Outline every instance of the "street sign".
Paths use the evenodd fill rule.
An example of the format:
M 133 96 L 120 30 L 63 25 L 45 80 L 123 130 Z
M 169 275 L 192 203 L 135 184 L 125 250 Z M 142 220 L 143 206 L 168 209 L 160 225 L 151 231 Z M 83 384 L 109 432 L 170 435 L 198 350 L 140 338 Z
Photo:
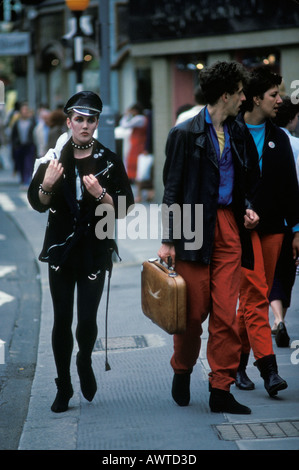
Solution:
M 17 56 L 28 55 L 31 53 L 30 34 L 29 32 L 14 32 L 10 33 L 0 33 L 0 56 Z

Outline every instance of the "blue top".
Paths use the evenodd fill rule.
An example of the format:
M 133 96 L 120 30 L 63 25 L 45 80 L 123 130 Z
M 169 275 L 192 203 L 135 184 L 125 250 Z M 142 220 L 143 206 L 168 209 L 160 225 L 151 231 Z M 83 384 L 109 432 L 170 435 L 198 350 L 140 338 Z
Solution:
M 256 146 L 259 157 L 259 164 L 261 170 L 262 168 L 262 155 L 265 137 L 265 133 L 266 123 L 263 123 L 259 125 L 251 125 L 246 123 L 247 126 L 252 136 Z
M 220 149 L 218 140 L 217 135 L 207 108 L 205 110 L 205 122 L 209 125 L 209 129 L 210 133 L 217 156 L 219 165 L 220 177 L 219 191 L 218 200 L 218 204 L 225 206 L 231 204 L 232 200 L 233 187 L 234 183 L 234 170 L 233 159 L 231 149 L 230 138 L 227 127 L 228 126 L 224 125 L 224 132 L 225 142 L 223 151 L 221 156 L 220 153 Z

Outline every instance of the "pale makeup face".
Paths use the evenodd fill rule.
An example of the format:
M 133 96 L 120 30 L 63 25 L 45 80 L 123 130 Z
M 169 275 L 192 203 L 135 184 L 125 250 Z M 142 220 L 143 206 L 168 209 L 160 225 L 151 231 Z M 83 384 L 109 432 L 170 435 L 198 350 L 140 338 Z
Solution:
M 84 116 L 77 113 L 74 113 L 71 118 L 67 117 L 67 124 L 68 128 L 72 131 L 72 137 L 74 142 L 79 145 L 83 145 L 88 144 L 91 140 L 96 129 L 98 125 L 98 120 L 97 116 Z
M 275 118 L 278 110 L 279 105 L 283 102 L 279 94 L 279 91 L 278 86 L 274 86 L 266 91 L 264 94 L 263 99 L 259 98 L 260 97 L 255 97 L 254 100 L 264 118 Z

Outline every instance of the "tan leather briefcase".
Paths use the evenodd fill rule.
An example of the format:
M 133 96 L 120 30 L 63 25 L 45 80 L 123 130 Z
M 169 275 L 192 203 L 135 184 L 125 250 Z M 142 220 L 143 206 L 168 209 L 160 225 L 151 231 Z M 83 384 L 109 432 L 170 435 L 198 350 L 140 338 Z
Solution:
M 184 279 L 172 269 L 167 267 L 156 259 L 150 259 L 142 264 L 141 281 L 141 290 L 142 310 L 144 314 L 165 331 L 170 334 L 185 332 L 186 326 L 186 285 Z

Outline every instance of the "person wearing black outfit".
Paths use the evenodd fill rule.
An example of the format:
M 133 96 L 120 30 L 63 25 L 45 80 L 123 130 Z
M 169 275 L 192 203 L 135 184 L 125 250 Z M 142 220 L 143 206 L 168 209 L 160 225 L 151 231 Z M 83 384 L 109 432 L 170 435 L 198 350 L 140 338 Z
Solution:
M 275 341 L 278 347 L 288 347 L 290 340 L 285 323 L 285 318 L 287 310 L 291 304 L 292 289 L 295 282 L 296 274 L 296 266 L 299 262 L 294 262 L 292 246 L 294 233 L 292 229 L 286 226 L 286 230 L 279 259 L 276 267 L 273 285 L 269 297 L 270 306 L 274 315 L 274 324 L 271 331 L 275 337 Z M 299 138 L 292 135 L 298 123 L 299 109 L 299 104 L 292 103 L 291 97 L 286 96 L 282 98 L 282 102 L 278 109 L 277 115 L 274 121 L 276 125 L 280 127 L 286 134 L 289 138 L 295 161 L 296 162 L 299 156 Z M 299 184 L 299 172 L 297 178 Z M 299 224 L 297 230 L 299 232 Z
M 89 91 L 76 93 L 68 102 L 64 109 L 67 116 L 67 125 L 73 135 L 62 147 L 60 155 L 57 149 L 51 150 L 40 161 L 28 190 L 28 199 L 34 209 L 40 212 L 50 211 L 43 246 L 39 259 L 49 264 L 49 280 L 54 312 L 54 322 L 52 334 L 52 344 L 57 373 L 56 383 L 58 391 L 51 408 L 53 412 L 62 412 L 67 410 L 69 401 L 73 394 L 70 372 L 70 366 L 73 347 L 72 321 L 73 317 L 74 290 L 77 285 L 77 309 L 78 319 L 76 334 L 79 350 L 76 361 L 82 393 L 87 400 L 92 401 L 98 387 L 92 368 L 91 355 L 97 335 L 97 312 L 103 290 L 106 271 L 111 275 L 113 252 L 118 250 L 115 241 L 111 236 L 96 233 L 96 226 L 100 218 L 95 216 L 97 207 L 102 204 L 113 210 L 116 218 L 125 216 L 128 209 L 135 202 L 123 163 L 114 153 L 93 138 L 102 108 L 102 102 L 99 96 Z M 125 203 L 120 203 L 120 198 L 124 198 Z
M 238 138 L 244 143 L 244 153 L 256 160 L 256 182 L 252 202 L 260 217 L 260 221 L 256 229 L 251 231 L 255 262 L 253 271 L 242 268 L 240 295 L 237 315 L 239 331 L 242 344 L 242 350 L 236 385 L 241 389 L 253 389 L 254 385 L 247 375 L 246 370 L 250 349 L 252 349 L 257 367 L 264 382 L 265 389 L 271 397 L 276 396 L 278 392 L 287 388 L 287 382 L 278 375 L 278 367 L 273 348 L 269 318 L 269 296 L 272 287 L 276 266 L 287 227 L 294 232 L 292 239 L 292 252 L 294 264 L 299 255 L 299 233 L 296 227 L 299 221 L 299 193 L 294 158 L 288 135 L 272 122 L 282 102 L 279 93 L 279 88 L 282 78 L 265 65 L 252 70 L 246 93 L 245 110 L 235 119 Z

